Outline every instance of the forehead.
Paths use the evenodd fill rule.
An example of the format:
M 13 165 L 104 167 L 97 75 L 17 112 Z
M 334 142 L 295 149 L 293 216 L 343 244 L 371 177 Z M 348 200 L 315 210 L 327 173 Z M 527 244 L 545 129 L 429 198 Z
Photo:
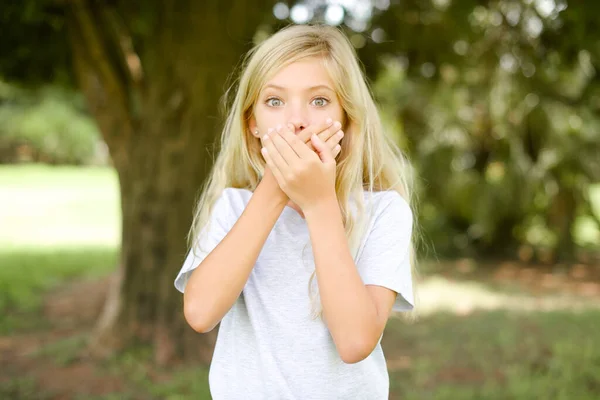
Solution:
M 264 86 L 271 85 L 287 88 L 305 88 L 323 85 L 334 89 L 334 84 L 328 71 L 326 68 L 322 59 L 315 57 L 309 57 L 298 60 L 283 67 L 267 80 Z

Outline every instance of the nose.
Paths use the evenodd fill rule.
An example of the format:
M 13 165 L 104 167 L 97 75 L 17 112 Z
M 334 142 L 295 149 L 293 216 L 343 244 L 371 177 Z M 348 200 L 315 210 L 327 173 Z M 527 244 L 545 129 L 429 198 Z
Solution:
M 308 123 L 307 110 L 300 105 L 290 107 L 290 111 L 287 117 L 287 122 L 293 124 L 295 128 L 295 134 L 297 134 L 307 127 Z

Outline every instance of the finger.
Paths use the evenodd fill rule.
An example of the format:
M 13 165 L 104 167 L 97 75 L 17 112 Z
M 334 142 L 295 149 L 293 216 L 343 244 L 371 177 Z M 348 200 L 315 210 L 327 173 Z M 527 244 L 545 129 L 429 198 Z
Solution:
M 316 150 L 322 162 L 326 164 L 328 163 L 335 162 L 332 152 L 327 146 L 318 136 L 319 135 L 314 134 L 311 139 Z
M 299 157 L 294 150 L 290 145 L 283 135 L 286 135 L 288 133 L 295 136 L 293 133 L 289 132 L 289 128 L 284 126 L 277 126 L 277 134 L 273 135 L 272 140 L 280 155 L 285 160 L 286 164 L 293 168 L 299 161 Z
M 286 161 L 282 156 L 273 142 L 274 142 L 273 138 L 266 134 L 263 138 L 264 147 L 260 150 L 263 152 L 266 150 L 272 161 L 279 171 L 283 174 L 288 170 L 289 166 Z M 276 137 L 278 136 L 276 132 L 273 132 L 272 135 Z
M 337 157 L 341 152 L 341 147 L 338 143 L 332 150 L 332 154 L 333 158 L 337 158 Z
M 269 137 L 273 134 L 274 130 L 273 128 L 269 128 L 267 131 L 267 134 L 260 137 L 261 144 L 261 148 L 266 146 L 265 138 Z
M 268 167 L 271 171 L 275 177 L 280 187 L 282 187 L 282 185 L 285 181 L 284 180 L 281 172 L 277 167 L 273 161 L 267 149 L 262 147 L 261 152 L 266 162 Z
M 312 144 L 312 140 L 311 142 L 310 137 L 307 143 L 306 141 L 306 144 L 309 149 L 310 150 L 314 152 L 316 151 L 313 145 Z
M 335 148 L 339 143 L 343 137 L 344 135 L 343 131 L 339 130 L 336 134 L 330 137 L 326 142 L 327 146 L 331 149 Z
M 260 137 L 261 145 L 261 154 L 262 152 L 262 148 L 266 148 L 267 146 L 267 142 L 272 140 L 270 139 L 274 132 L 274 128 L 270 128 L 267 130 L 267 134 L 264 135 Z
M 295 154 L 299 159 L 308 159 L 314 156 L 314 151 L 310 150 L 307 145 L 303 142 L 293 133 L 292 133 L 294 128 L 292 124 L 288 124 L 287 129 L 282 129 L 281 135 L 286 141 Z
M 319 123 L 314 125 L 310 125 L 298 134 L 299 139 L 307 143 L 311 141 L 310 137 L 314 134 L 319 134 L 331 126 L 332 126 L 333 122 L 330 117 L 322 123 Z
M 329 126 L 323 130 L 319 133 L 318 134 L 319 138 L 323 140 L 322 141 L 326 142 L 338 132 L 341 128 L 341 124 L 339 121 L 335 121 L 332 125 Z

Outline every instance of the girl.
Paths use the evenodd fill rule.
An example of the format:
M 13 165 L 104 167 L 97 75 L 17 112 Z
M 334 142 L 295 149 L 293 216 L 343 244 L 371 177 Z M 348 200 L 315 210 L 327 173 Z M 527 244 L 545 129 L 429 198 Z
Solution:
M 184 295 L 184 317 L 197 332 L 208 332 L 221 322 L 209 374 L 210 391 L 214 399 L 388 399 L 389 379 L 380 342 L 390 312 L 413 310 L 412 265 L 412 213 L 409 204 L 409 168 L 395 145 L 384 134 L 378 113 L 350 43 L 338 29 L 326 26 L 292 26 L 278 32 L 249 52 L 223 132 L 220 153 L 199 202 L 190 236 L 191 249 L 174 284 Z

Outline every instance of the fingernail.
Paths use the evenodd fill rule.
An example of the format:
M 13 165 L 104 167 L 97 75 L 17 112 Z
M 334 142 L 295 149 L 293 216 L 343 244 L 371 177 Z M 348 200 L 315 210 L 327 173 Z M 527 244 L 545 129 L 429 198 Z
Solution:
M 336 121 L 334 125 L 336 128 L 340 128 L 341 127 L 341 123 L 338 121 Z
M 339 137 L 342 138 L 344 137 L 344 135 L 343 131 L 339 131 L 338 134 Z
M 276 132 L 281 132 L 282 126 L 283 125 L 278 125 L 276 129 L 278 131 Z
M 266 141 L 268 138 L 269 140 L 269 138 L 268 134 L 265 134 L 262 138 L 263 141 Z
M 332 123 L 332 119 L 331 118 L 327 118 L 326 121 L 327 124 L 331 124 Z

